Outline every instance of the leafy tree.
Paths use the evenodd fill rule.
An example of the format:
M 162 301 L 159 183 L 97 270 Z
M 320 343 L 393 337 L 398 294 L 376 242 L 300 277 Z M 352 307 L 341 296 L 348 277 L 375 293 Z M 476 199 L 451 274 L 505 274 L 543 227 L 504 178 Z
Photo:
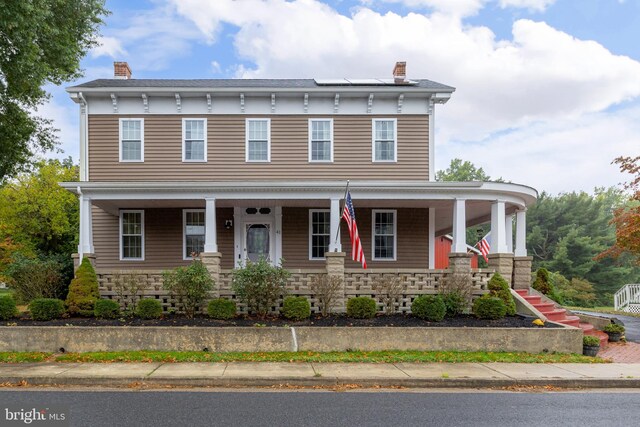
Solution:
M 621 171 L 630 173 L 635 175 L 630 182 L 625 185 L 625 188 L 632 191 L 631 201 L 627 206 L 619 207 L 614 210 L 611 222 L 615 227 L 615 243 L 609 248 L 601 253 L 598 257 L 599 260 L 608 257 L 618 258 L 625 255 L 634 259 L 640 265 L 640 156 L 634 158 L 628 157 L 619 157 L 614 162 L 620 165 Z
M 546 193 L 541 194 L 537 203 L 527 211 L 527 245 L 529 253 L 534 257 L 533 269 L 543 267 L 549 270 L 558 272 L 569 279 L 578 278 L 591 282 L 595 288 L 598 299 L 605 304 L 611 304 L 606 295 L 614 293 L 620 286 L 640 277 L 640 269 L 634 266 L 628 256 L 622 256 L 617 259 L 593 259 L 600 253 L 612 245 L 615 240 L 615 229 L 610 224 L 613 210 L 627 202 L 622 191 L 612 188 L 606 189 L 598 188 L 593 195 L 583 192 L 564 193 L 554 197 Z
M 458 158 L 452 159 L 448 168 L 443 171 L 441 170 L 436 172 L 436 181 L 454 181 L 458 182 L 473 181 L 489 181 L 492 179 L 484 172 L 483 168 L 476 168 L 474 164 L 469 161 L 464 161 Z
M 52 149 L 56 143 L 55 130 L 51 125 L 52 121 L 34 116 L 33 111 L 48 99 L 48 94 L 42 87 L 49 82 L 58 85 L 81 76 L 80 61 L 88 50 L 97 44 L 97 32 L 103 18 L 109 13 L 104 7 L 104 0 L 1 0 L 0 5 L 0 93 L 0 171 L 0 182 L 25 169 L 36 151 Z
M 550 279 L 557 292 L 561 297 L 564 304 L 583 307 L 593 307 L 597 300 L 594 287 L 589 281 L 575 277 L 570 280 L 567 279 L 559 273 L 551 273 Z
M 84 257 L 76 273 L 75 278 L 71 281 L 68 294 L 65 303 L 70 314 L 75 315 L 88 316 L 92 316 L 95 302 L 100 298 L 99 285 L 96 273 L 88 258 Z
M 20 245 L 26 255 L 46 254 L 61 254 L 68 256 L 76 250 L 77 244 L 78 220 L 79 205 L 75 196 L 58 185 L 59 181 L 78 181 L 78 169 L 69 158 L 63 161 L 51 160 L 38 162 L 34 173 L 22 173 L 14 180 L 7 182 L 0 190 L 0 240 L 10 238 L 13 245 Z

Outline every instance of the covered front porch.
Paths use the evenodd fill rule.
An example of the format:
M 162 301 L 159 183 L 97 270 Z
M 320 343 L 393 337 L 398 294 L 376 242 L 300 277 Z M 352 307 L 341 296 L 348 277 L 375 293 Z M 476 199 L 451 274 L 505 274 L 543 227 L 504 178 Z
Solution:
M 407 286 L 400 309 L 408 310 L 412 299 L 423 293 L 437 293 L 440 281 L 453 271 L 469 275 L 475 293 L 481 293 L 492 272 L 499 271 L 516 288 L 529 286 L 531 262 L 526 253 L 526 207 L 535 202 L 537 194 L 533 189 L 515 184 L 364 181 L 350 183 L 358 226 L 369 269 L 365 270 L 351 259 L 348 231 L 344 224 L 339 229 L 345 182 L 227 182 L 207 183 L 179 182 L 130 183 L 120 182 L 63 183 L 65 187 L 78 194 L 81 202 L 80 239 L 77 258 L 90 257 L 101 280 L 101 292 L 106 296 L 114 296 L 110 284 L 116 275 L 129 274 L 144 278 L 147 283 L 146 295 L 161 299 L 168 307 L 172 303 L 161 285 L 161 271 L 188 264 L 194 254 L 204 261 L 216 282 L 216 295 L 234 297 L 230 284 L 231 270 L 248 259 L 253 260 L 264 257 L 283 266 L 292 273 L 289 287 L 292 294 L 304 295 L 313 300 L 309 285 L 313 275 L 324 274 L 342 277 L 344 286 L 344 299 L 359 295 L 375 296 L 374 282 L 383 276 L 400 275 Z M 466 254 L 465 227 L 489 221 L 491 225 L 492 242 L 488 269 L 471 269 L 470 256 Z M 451 262 L 448 270 L 434 270 L 436 237 L 447 233 L 453 234 Z

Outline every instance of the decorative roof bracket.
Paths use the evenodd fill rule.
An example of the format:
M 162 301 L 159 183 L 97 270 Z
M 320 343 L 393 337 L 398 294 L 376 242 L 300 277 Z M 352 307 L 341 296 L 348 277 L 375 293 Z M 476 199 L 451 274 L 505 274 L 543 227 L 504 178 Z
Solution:
M 339 107 L 339 100 L 340 96 L 339 93 L 337 93 L 335 94 L 334 109 L 334 113 L 338 113 Z
M 375 94 L 371 93 L 369 95 L 367 107 L 367 113 L 370 114 L 371 114 L 373 101 L 374 97 L 374 95 Z
M 401 114 L 402 112 L 402 108 L 403 104 L 404 94 L 400 94 L 398 98 L 398 105 L 397 110 L 398 114 Z
M 208 113 L 211 113 L 212 109 L 212 107 L 211 94 L 209 93 L 206 94 L 207 103 L 207 107 Z
M 116 113 L 118 112 L 117 99 L 116 95 L 113 93 L 111 93 L 110 96 L 112 101 L 113 107 L 113 112 Z
M 142 93 L 141 95 L 143 104 L 144 110 L 145 113 L 149 113 L 148 99 L 146 93 Z
M 180 113 L 181 111 L 181 98 L 179 93 L 175 93 L 175 98 L 176 102 L 177 112 Z

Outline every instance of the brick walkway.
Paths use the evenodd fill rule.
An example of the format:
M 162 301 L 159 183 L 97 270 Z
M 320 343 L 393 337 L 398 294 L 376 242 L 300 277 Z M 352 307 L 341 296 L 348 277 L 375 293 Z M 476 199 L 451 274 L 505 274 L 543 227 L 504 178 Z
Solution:
M 609 343 L 606 349 L 603 350 L 598 353 L 598 357 L 610 360 L 617 363 L 640 363 L 640 343 L 628 342 L 626 343 Z

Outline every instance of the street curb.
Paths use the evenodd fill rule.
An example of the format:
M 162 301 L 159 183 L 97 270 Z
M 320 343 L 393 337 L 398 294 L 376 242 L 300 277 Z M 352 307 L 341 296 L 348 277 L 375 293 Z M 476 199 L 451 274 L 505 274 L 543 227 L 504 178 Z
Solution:
M 395 388 L 399 387 L 414 388 L 477 388 L 532 387 L 583 388 L 640 388 L 640 378 L 555 378 L 533 379 L 485 378 L 402 378 L 348 378 L 322 377 L 302 378 L 298 377 L 254 378 L 239 377 L 235 378 L 184 378 L 133 376 L 129 377 L 76 377 L 18 376 L 5 376 L 0 379 L 3 386 L 20 385 L 49 386 L 75 386 L 120 387 L 144 386 L 159 387 L 165 386 L 174 387 L 273 387 L 286 385 L 300 387 L 339 387 L 347 385 L 354 385 L 364 387 L 372 387 Z

